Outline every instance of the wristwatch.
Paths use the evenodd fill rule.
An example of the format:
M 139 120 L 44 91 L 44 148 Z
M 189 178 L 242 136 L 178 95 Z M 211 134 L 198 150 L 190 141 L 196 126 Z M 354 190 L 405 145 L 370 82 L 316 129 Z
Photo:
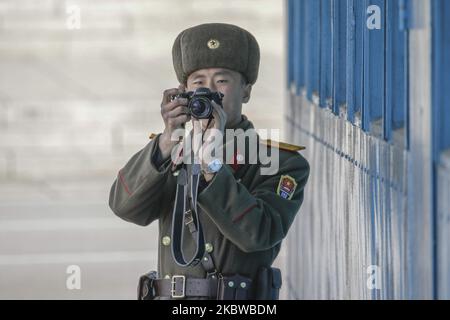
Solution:
M 216 158 L 216 159 L 213 160 L 208 164 L 206 169 L 205 170 L 206 173 L 214 173 L 218 172 L 221 168 L 223 164 L 221 160 Z

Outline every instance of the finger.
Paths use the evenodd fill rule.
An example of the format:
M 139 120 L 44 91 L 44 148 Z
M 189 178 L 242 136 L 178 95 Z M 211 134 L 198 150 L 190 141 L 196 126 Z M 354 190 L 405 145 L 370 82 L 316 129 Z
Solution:
M 227 116 L 225 112 L 222 107 L 213 101 L 212 103 L 213 109 L 213 114 L 214 120 L 220 123 L 225 124 L 227 120 Z
M 213 110 L 213 114 L 215 112 L 222 116 L 226 116 L 226 114 L 222 106 L 221 106 L 214 101 L 212 101 Z
M 203 130 L 207 130 L 206 129 L 214 127 L 215 119 L 213 118 L 214 119 L 209 120 L 211 119 L 202 119 L 201 121 Z
M 190 115 L 189 110 L 186 106 L 181 105 L 179 106 L 178 106 L 172 110 L 166 113 L 166 114 L 168 118 L 174 118 L 182 114 L 186 114 Z
M 201 142 L 198 138 L 202 136 L 202 131 L 201 120 L 200 120 L 196 118 L 192 118 L 192 127 L 193 125 L 192 132 L 192 149 L 194 153 L 194 154 L 198 154 L 198 152 L 201 146 Z
M 200 120 L 196 118 L 194 118 L 192 122 L 193 122 L 193 126 L 194 134 L 201 133 L 202 131 L 202 125 L 201 120 Z
M 183 125 L 191 119 L 190 115 L 182 114 L 178 116 L 173 118 L 169 118 L 168 121 L 168 125 L 174 128 L 179 127 L 180 127 Z
M 184 91 L 182 91 L 178 88 L 170 88 L 172 89 L 168 89 L 163 92 L 163 99 L 162 103 L 163 105 L 168 103 L 171 101 L 172 97 L 173 96 L 181 93 Z
M 161 112 L 164 113 L 169 112 L 173 110 L 179 106 L 187 106 L 188 102 L 189 101 L 185 98 L 178 98 L 166 104 L 161 106 Z

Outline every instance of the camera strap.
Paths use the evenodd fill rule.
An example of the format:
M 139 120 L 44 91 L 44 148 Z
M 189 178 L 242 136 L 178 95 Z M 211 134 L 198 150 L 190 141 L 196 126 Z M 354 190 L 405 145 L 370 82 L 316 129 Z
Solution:
M 177 178 L 177 185 L 176 190 L 175 203 L 172 215 L 172 241 L 171 249 L 173 258 L 178 265 L 184 267 L 197 265 L 200 261 L 205 270 L 208 278 L 213 277 L 219 274 L 214 264 L 214 262 L 209 252 L 206 252 L 204 236 L 203 231 L 199 217 L 197 207 L 197 197 L 201 171 L 201 167 L 197 158 L 193 165 L 183 163 Z M 184 228 L 185 224 L 188 228 L 196 246 L 195 253 L 189 262 L 185 261 L 183 250 Z M 208 128 L 212 119 L 209 119 L 207 126 Z M 205 132 L 202 132 L 202 142 L 203 138 Z
M 210 254 L 205 251 L 205 241 L 202 226 L 199 217 L 197 207 L 197 202 L 198 188 L 200 176 L 200 164 L 194 164 L 192 165 L 183 165 L 179 172 L 177 179 L 177 187 L 176 191 L 175 204 L 172 217 L 172 246 L 171 244 L 172 255 L 177 265 L 184 267 L 191 266 L 195 266 L 200 262 L 207 273 L 207 277 L 215 276 L 218 272 L 215 267 L 214 262 Z M 192 258 L 187 262 L 184 255 L 183 248 L 183 239 L 185 226 L 187 226 L 192 237 L 196 245 L 196 250 Z
M 191 195 L 190 200 L 191 208 L 195 208 L 195 212 L 198 212 L 197 199 L 199 182 L 200 178 L 200 165 L 186 165 L 188 177 L 192 178 L 192 183 L 188 183 L 188 195 Z M 206 272 L 208 277 L 218 274 L 216 269 L 212 258 L 210 254 L 205 250 L 202 260 L 201 258 L 201 263 Z M 187 212 L 185 224 L 188 228 L 191 234 L 194 241 L 196 241 L 197 237 L 198 229 L 192 217 L 193 212 L 192 210 Z M 198 217 L 198 225 L 202 226 L 200 220 Z
M 177 177 L 177 185 L 174 209 L 172 216 L 172 244 L 171 248 L 173 258 L 178 265 L 183 267 L 196 265 L 201 261 L 205 251 L 205 245 L 203 231 L 199 219 L 196 205 L 197 203 L 197 194 L 200 171 L 200 165 L 194 164 L 192 167 L 191 174 L 188 175 L 185 165 L 181 168 Z M 195 227 L 195 234 L 192 233 L 196 247 L 193 257 L 187 262 L 184 257 L 183 248 L 184 225 L 187 225 L 192 222 Z M 188 193 L 190 190 L 190 201 L 188 201 Z M 190 184 L 190 189 L 188 186 Z

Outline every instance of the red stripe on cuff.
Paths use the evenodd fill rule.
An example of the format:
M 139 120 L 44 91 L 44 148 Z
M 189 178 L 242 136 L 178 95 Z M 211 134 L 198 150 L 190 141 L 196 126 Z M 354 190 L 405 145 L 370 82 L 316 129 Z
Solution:
M 119 172 L 119 177 L 121 182 L 125 189 L 125 191 L 129 194 L 127 195 L 131 195 L 131 193 L 126 183 L 125 182 L 121 172 L 121 169 Z
M 239 220 L 246 214 L 251 211 L 251 210 L 257 206 L 257 204 L 255 204 L 251 206 L 245 210 L 235 218 L 232 221 L 233 223 Z

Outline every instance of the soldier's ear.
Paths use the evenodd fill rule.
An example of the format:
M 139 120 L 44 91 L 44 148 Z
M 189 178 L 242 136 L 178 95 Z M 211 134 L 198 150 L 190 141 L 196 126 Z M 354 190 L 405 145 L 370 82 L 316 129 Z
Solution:
M 243 92 L 242 101 L 242 103 L 248 103 L 248 102 L 250 99 L 251 95 L 252 85 L 250 84 L 245 84 Z

